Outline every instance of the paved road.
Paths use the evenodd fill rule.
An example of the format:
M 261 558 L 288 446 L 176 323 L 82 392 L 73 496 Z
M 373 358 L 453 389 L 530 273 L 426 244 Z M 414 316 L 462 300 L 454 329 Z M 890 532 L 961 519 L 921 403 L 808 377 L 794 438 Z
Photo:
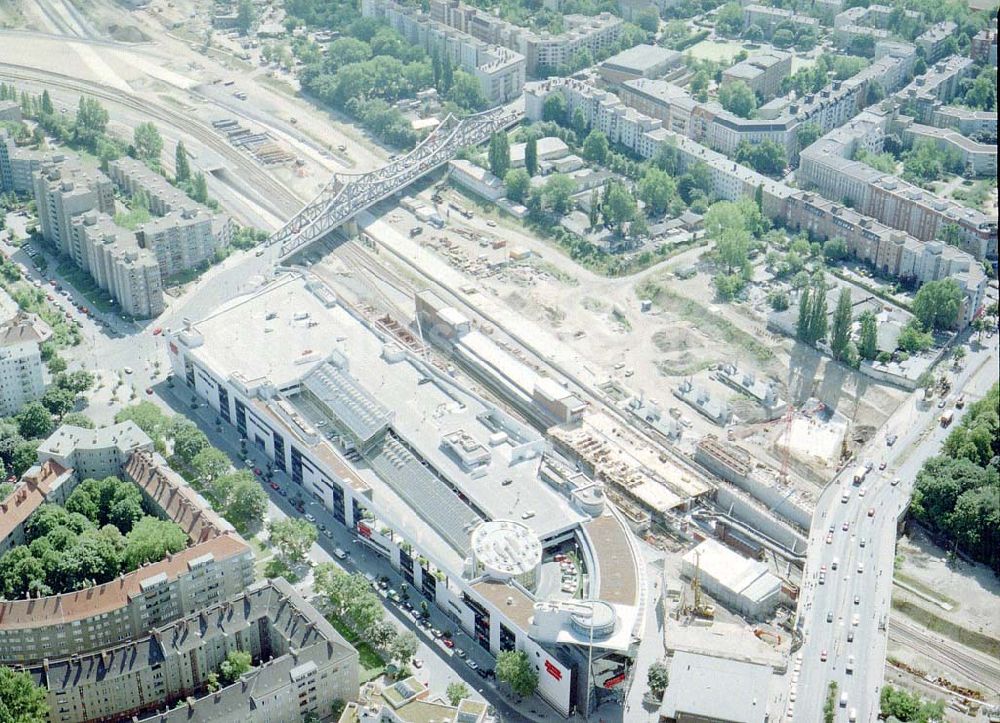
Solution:
M 849 465 L 824 491 L 815 511 L 808 551 L 809 556 L 797 618 L 805 640 L 792 666 L 790 705 L 795 720 L 818 721 L 830 681 L 838 683 L 836 720 L 847 721 L 853 710 L 859 723 L 877 720 L 879 695 L 884 675 L 897 521 L 909 501 L 915 476 L 926 459 L 937 453 L 949 431 L 937 423 L 942 409 L 921 403 L 913 393 L 858 455 L 859 460 L 888 463 L 884 472 L 873 469 L 859 487 L 852 484 L 855 465 Z M 997 352 L 996 339 L 981 348 L 974 344 L 962 371 L 956 375 L 948 407 L 963 390 L 968 402 L 982 397 L 994 381 Z M 885 441 L 891 433 L 899 436 L 892 448 Z M 825 573 L 825 583 L 819 584 L 821 571 Z M 956 422 L 964 410 L 956 410 Z M 845 706 L 838 704 L 846 693 Z

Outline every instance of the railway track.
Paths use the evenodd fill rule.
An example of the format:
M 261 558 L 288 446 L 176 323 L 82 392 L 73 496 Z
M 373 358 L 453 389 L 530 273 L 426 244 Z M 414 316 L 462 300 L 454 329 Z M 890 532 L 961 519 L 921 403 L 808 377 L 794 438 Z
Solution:
M 994 694 L 1000 691 L 1000 666 L 993 661 L 964 651 L 958 647 L 940 638 L 931 635 L 916 627 L 892 618 L 889 624 L 889 636 L 890 640 L 907 646 L 933 660 L 941 662 Z
M 60 73 L 39 70 L 16 64 L 1 62 L 0 67 L 0 77 L 42 84 L 101 99 L 133 110 L 171 126 L 194 138 L 229 162 L 237 174 L 247 179 L 247 187 L 255 196 L 254 201 L 280 218 L 288 218 L 300 210 L 304 202 L 239 151 L 230 146 L 215 132 L 181 112 L 151 100 L 135 97 L 127 93 L 101 84 L 74 78 Z

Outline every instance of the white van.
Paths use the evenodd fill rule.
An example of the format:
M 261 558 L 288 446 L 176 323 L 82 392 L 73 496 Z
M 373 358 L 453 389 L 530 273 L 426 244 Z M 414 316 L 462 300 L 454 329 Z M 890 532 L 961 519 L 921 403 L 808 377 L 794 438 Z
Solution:
M 847 662 L 845 669 L 846 673 L 852 673 L 854 665 L 854 656 L 850 655 Z
M 844 707 L 846 708 L 848 700 L 848 694 L 845 690 L 841 695 L 839 703 L 840 707 Z
M 333 553 L 336 558 L 342 560 L 346 559 L 347 555 L 345 551 L 337 546 Z
M 849 716 L 849 723 L 855 723 L 857 719 L 857 709 L 853 707 L 850 711 Z

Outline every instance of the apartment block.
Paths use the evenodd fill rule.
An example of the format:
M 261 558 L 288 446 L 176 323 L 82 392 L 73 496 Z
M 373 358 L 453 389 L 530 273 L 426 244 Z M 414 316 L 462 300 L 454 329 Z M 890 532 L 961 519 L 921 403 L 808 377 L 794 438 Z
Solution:
M 618 41 L 624 23 L 622 19 L 604 11 L 594 17 L 567 13 L 563 17 L 565 32 L 558 34 L 538 32 L 518 26 L 457 0 L 430 0 L 430 19 L 466 33 L 483 42 L 502 46 L 525 56 L 527 75 L 537 75 L 540 71 L 553 70 L 568 63 L 577 52 L 585 50 L 595 57 L 610 50 Z
M 996 21 L 994 20 L 990 28 L 984 29 L 978 32 L 971 40 L 969 53 L 971 58 L 976 62 L 990 65 L 996 68 L 998 63 L 997 54 L 997 32 Z
M 928 123 L 936 107 L 940 104 L 947 104 L 956 96 L 964 79 L 972 76 L 975 70 L 973 60 L 959 56 L 951 56 L 927 68 L 927 73 L 916 77 L 905 87 L 894 95 L 894 99 L 907 107 L 907 114 L 913 115 L 919 122 Z
M 552 93 L 563 93 L 570 113 L 580 108 L 589 125 L 605 133 L 611 141 L 622 144 L 644 158 L 651 158 L 663 144 L 669 144 L 677 149 L 682 165 L 700 162 L 707 166 L 712 176 L 716 194 L 721 198 L 733 200 L 744 197 L 753 197 L 759 186 L 763 189 L 765 212 L 772 216 L 780 213 L 784 199 L 793 191 L 783 183 L 774 181 L 731 160 L 722 154 L 672 130 L 668 130 L 661 119 L 648 116 L 633 107 L 629 107 L 613 94 L 583 82 L 568 77 L 526 84 L 525 97 L 526 116 L 533 120 L 541 119 L 545 98 Z M 640 79 L 625 83 L 626 88 L 642 88 L 651 83 L 662 82 Z M 673 126 L 672 117 L 668 124 Z
M 801 186 L 816 190 L 825 197 L 835 202 L 849 204 L 863 214 L 873 217 L 886 225 L 903 231 L 924 242 L 934 241 L 945 224 L 955 224 L 961 233 L 961 248 L 978 259 L 996 260 L 997 256 L 997 221 L 980 212 L 923 190 L 907 182 L 852 159 L 859 146 L 874 153 L 879 151 L 891 116 L 866 111 L 848 125 L 827 134 L 801 153 L 797 178 Z
M 73 219 L 73 230 L 90 259 L 90 274 L 97 284 L 113 296 L 122 312 L 137 318 L 151 318 L 159 315 L 165 309 L 159 262 L 156 256 L 151 250 L 140 247 L 134 233 L 116 225 L 111 217 L 92 210 Z
M 149 211 L 155 216 L 163 216 L 175 210 L 195 204 L 183 191 L 169 183 L 166 178 L 152 170 L 142 161 L 127 156 L 108 163 L 108 174 L 113 183 L 126 195 L 132 196 L 140 192 L 145 194 L 149 201 Z
M 769 100 L 779 94 L 782 79 L 791 75 L 792 54 L 777 51 L 756 54 L 737 64 L 724 70 L 722 74 L 722 84 L 741 81 L 747 85 L 759 96 L 765 100 Z
M 33 190 L 33 174 L 41 168 L 43 164 L 51 162 L 60 163 L 65 160 L 65 156 L 60 153 L 23 148 L 16 145 L 5 128 L 0 128 L 0 193 L 12 192 L 18 194 L 31 194 Z
M 190 539 L 188 548 L 101 585 L 69 593 L 22 600 L 0 600 L 0 664 L 30 664 L 64 655 L 67 648 L 80 653 L 102 649 L 147 634 L 150 629 L 231 597 L 253 582 L 253 555 L 251 549 L 219 515 L 151 450 L 152 442 L 132 421 L 93 431 L 64 424 L 38 448 L 39 464 L 28 471 L 23 482 L 3 504 L 5 513 L 0 516 L 0 550 L 23 538 L 23 525 L 43 502 L 63 502 L 80 480 L 114 475 L 137 484 L 148 506 L 180 525 Z
M 665 80 L 638 79 L 627 81 L 620 88 L 621 99 L 625 104 L 662 121 L 669 130 L 683 134 L 731 156 L 742 142 L 757 144 L 768 139 L 784 147 L 788 158 L 794 165 L 798 152 L 797 128 L 804 123 L 815 123 L 825 132 L 848 122 L 866 104 L 868 86 L 875 82 L 892 91 L 903 83 L 914 58 L 911 53 L 902 56 L 888 55 L 879 59 L 850 79 L 835 82 L 815 94 L 809 94 L 800 99 L 780 98 L 759 108 L 758 118 L 745 119 L 727 111 L 714 101 L 699 104 L 685 90 Z
M 943 57 L 946 53 L 949 45 L 948 40 L 955 37 L 958 25 L 951 21 L 944 21 L 934 25 L 916 39 L 917 46 L 923 50 L 924 58 L 927 63 L 934 63 Z
M 34 196 L 42 234 L 64 254 L 72 259 L 81 268 L 89 272 L 89 259 L 72 233 L 71 223 L 74 216 L 95 209 L 102 213 L 113 215 L 115 211 L 113 186 L 108 178 L 100 171 L 85 169 L 78 162 L 67 160 L 61 163 L 52 162 L 43 164 L 33 177 Z
M 754 25 L 760 27 L 766 37 L 770 37 L 779 25 L 787 22 L 819 31 L 819 21 L 815 18 L 805 15 L 801 15 L 790 10 L 751 3 L 744 6 L 744 29 Z
M 15 311 L 0 322 L 0 415 L 7 417 L 17 414 L 25 404 L 38 399 L 44 394 L 45 388 L 40 350 L 40 344 L 50 338 L 52 332 L 47 325 L 34 315 L 21 312 L 5 291 L 0 289 L 0 293 L 8 303 L 4 307 L 12 305 Z
M 967 176 L 996 178 L 997 172 L 997 143 L 979 143 L 950 128 L 940 128 L 912 122 L 907 122 L 902 128 L 904 143 L 911 144 L 921 140 L 933 141 L 938 148 L 958 154 L 962 158 L 963 174 Z
M 129 421 L 94 430 L 68 425 L 62 425 L 40 444 L 36 452 L 39 464 L 51 460 L 65 468 L 74 470 L 79 479 L 95 478 L 99 479 L 111 476 L 122 476 L 126 463 L 134 452 L 153 450 L 152 440 L 133 422 Z
M 170 184 L 164 177 L 136 159 L 126 157 L 109 163 L 109 175 L 116 186 L 124 193 L 130 196 L 142 192 L 148 198 L 150 205 L 149 209 L 152 214 L 159 217 L 181 217 L 194 211 L 202 215 L 211 217 L 213 232 L 216 238 L 216 248 L 228 245 L 231 241 L 232 223 L 228 216 L 213 212 L 207 207 L 189 198 L 184 192 Z M 200 263 L 200 259 L 193 264 Z
M 216 219 L 204 209 L 194 206 L 171 212 L 165 216 L 153 219 L 137 227 L 135 234 L 139 246 L 154 253 L 159 266 L 161 278 L 166 279 L 211 259 L 217 250 L 224 245 L 216 232 Z
M 640 44 L 614 55 L 598 65 L 598 72 L 604 80 L 610 83 L 619 83 L 638 78 L 654 78 L 661 77 L 682 64 L 682 56 L 679 52 L 658 46 Z
M 929 124 L 939 128 L 951 128 L 967 136 L 980 134 L 997 135 L 997 112 L 974 110 L 960 106 L 944 105 L 939 103 L 933 108 Z
M 489 44 L 465 32 L 433 19 L 430 14 L 422 12 L 419 7 L 405 6 L 391 0 L 362 0 L 363 16 L 378 18 L 392 27 L 411 43 L 431 52 L 435 49 L 449 57 L 452 63 L 462 68 L 477 78 L 484 96 L 491 106 L 503 104 L 520 96 L 525 80 L 525 60 L 523 54 L 497 44 Z
M 359 653 L 282 577 L 254 584 L 173 623 L 153 626 L 137 639 L 112 645 L 90 654 L 53 657 L 27 669 L 37 683 L 47 688 L 52 722 L 75 723 L 93 720 L 131 720 L 236 723 L 328 719 L 336 701 L 357 697 Z M 248 651 L 256 665 L 237 681 L 213 693 L 207 690 L 208 676 L 216 672 L 230 651 Z
M 813 193 L 801 192 L 788 198 L 786 222 L 793 228 L 805 230 L 811 234 L 824 239 L 839 237 L 844 239 L 852 255 L 878 269 L 881 273 L 919 284 L 946 278 L 953 278 L 963 290 L 965 299 L 960 319 L 961 328 L 967 326 L 983 303 L 988 279 L 976 259 L 968 253 L 938 241 L 923 242 L 904 232 L 889 227 L 848 207 Z

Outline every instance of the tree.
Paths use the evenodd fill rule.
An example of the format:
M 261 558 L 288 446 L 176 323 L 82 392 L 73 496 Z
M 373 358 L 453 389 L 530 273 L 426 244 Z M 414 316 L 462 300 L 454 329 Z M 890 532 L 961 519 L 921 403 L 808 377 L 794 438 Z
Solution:
M 42 403 L 37 401 L 26 404 L 15 417 L 20 435 L 26 439 L 34 439 L 47 437 L 51 433 L 53 426 L 51 415 Z
M 723 6 L 716 15 L 715 25 L 717 30 L 724 35 L 731 38 L 739 36 L 743 30 L 744 22 L 744 14 L 742 6 L 737 2 L 730 2 Z
M 252 658 L 249 652 L 245 652 L 240 650 L 233 650 L 226 657 L 219 667 L 219 679 L 223 686 L 231 684 L 239 680 L 241 676 L 250 670 L 252 666 Z
M 707 90 L 710 79 L 708 73 L 703 69 L 699 69 L 694 75 L 689 85 L 691 91 L 695 98 L 701 102 L 707 101 Z
M 548 177 L 543 188 L 543 198 L 553 212 L 562 215 L 568 211 L 570 204 L 571 198 L 576 189 L 576 184 L 568 175 L 556 173 Z
M 289 564 L 292 565 L 303 562 L 306 558 L 310 548 L 318 538 L 316 527 L 305 519 L 285 518 L 268 524 L 271 543 L 275 546 L 280 557 Z
M 54 114 L 55 110 L 49 93 L 47 89 L 44 89 L 41 98 L 41 105 L 40 109 L 42 114 L 46 116 L 50 116 Z
M 527 697 L 534 693 L 538 684 L 538 675 L 524 651 L 509 651 L 502 651 L 498 654 L 495 670 L 497 680 L 510 686 L 511 690 L 520 697 Z
M 141 494 L 136 486 L 112 476 L 101 479 L 86 479 L 77 486 L 66 500 L 65 508 L 68 513 L 79 513 L 91 521 L 95 526 L 100 527 L 110 524 L 118 528 L 122 534 L 127 534 L 143 515 Z
M 438 45 L 433 45 L 431 52 L 431 58 L 432 74 L 434 86 L 440 93 L 441 89 L 442 71 L 443 71 L 440 53 Z
M 602 204 L 602 211 L 605 222 L 610 228 L 620 228 L 625 224 L 632 221 L 636 216 L 638 211 L 636 200 L 623 184 L 616 182 L 612 182 L 607 187 Z
M 202 482 L 210 482 L 224 475 L 230 471 L 231 465 L 229 457 L 219 450 L 213 447 L 205 447 L 194 456 L 190 464 Z
M 443 57 L 442 66 L 442 88 L 446 93 L 450 91 L 454 83 L 454 70 L 450 53 L 446 52 Z
M 554 122 L 564 127 L 567 122 L 567 102 L 563 92 L 555 92 L 548 95 L 544 101 L 542 119 L 547 122 Z
M 173 439 L 174 454 L 189 465 L 199 453 L 210 446 L 209 441 L 205 434 L 201 432 L 195 424 L 179 416 L 171 424 L 170 435 Z
M 73 409 L 75 402 L 75 395 L 68 391 L 54 386 L 52 386 L 45 392 L 40 401 L 49 413 L 57 417 L 61 420 L 67 413 Z
M 846 287 L 841 289 L 833 318 L 830 342 L 831 351 L 834 359 L 838 361 L 845 361 L 848 357 L 848 353 L 851 341 L 851 333 L 853 321 L 852 314 L 852 303 L 850 290 Z
M 995 112 L 997 107 L 997 73 L 996 68 L 985 66 L 966 91 L 964 100 L 967 105 L 975 109 Z
M 660 215 L 665 213 L 676 196 L 677 189 L 674 179 L 665 172 L 654 167 L 646 168 L 643 176 L 638 185 L 638 197 L 646 206 L 648 214 L 655 215 Z
M 256 11 L 254 6 L 252 0 L 239 0 L 237 11 L 236 27 L 241 35 L 247 35 L 252 29 L 256 21 Z
M 635 17 L 635 23 L 646 32 L 651 34 L 656 33 L 659 28 L 660 16 L 655 6 L 649 6 L 638 12 Z
M 827 336 L 827 290 L 824 276 L 822 271 L 815 273 L 812 282 L 812 298 L 809 325 L 809 343 L 814 344 Z
M 518 168 L 510 170 L 505 174 L 504 181 L 507 198 L 518 203 L 523 203 L 531 186 L 531 179 L 527 170 Z
M 249 473 L 235 473 L 236 478 L 228 488 L 224 516 L 238 531 L 245 532 L 251 529 L 262 521 L 267 508 L 267 495 Z
M 419 645 L 416 635 L 412 632 L 407 630 L 397 635 L 392 642 L 390 652 L 391 659 L 401 664 L 406 664 L 411 660 L 416 653 Z
M 95 378 L 93 373 L 84 370 L 81 370 L 70 373 L 64 373 L 60 374 L 55 378 L 54 382 L 57 387 L 68 391 L 75 395 L 83 393 L 89 390 L 94 384 Z
M 104 135 L 109 118 L 107 110 L 95 99 L 81 96 L 74 124 L 74 132 L 78 141 L 91 148 L 96 148 L 97 139 Z
M 887 684 L 882 690 L 880 696 L 880 709 L 884 717 L 894 717 L 903 722 L 915 721 L 921 723 L 944 720 L 945 701 L 925 702 L 918 696 Z
M 923 326 L 918 319 L 911 319 L 903 328 L 900 333 L 897 340 L 897 344 L 900 349 L 910 354 L 922 352 L 930 348 L 933 344 L 933 337 L 929 332 L 925 331 Z
M 582 149 L 582 155 L 586 160 L 603 165 L 607 159 L 609 148 L 609 144 L 606 135 L 600 131 L 595 129 L 590 131 L 585 140 Z
M 7 723 L 46 723 L 49 719 L 49 709 L 46 689 L 35 684 L 29 673 L 21 671 L 16 672 L 7 666 L 0 666 L 0 721 Z
M 962 242 L 962 227 L 953 222 L 948 222 L 940 226 L 936 235 L 937 239 L 953 246 L 960 246 Z
M 38 445 L 38 441 L 31 441 L 21 440 L 16 445 L 11 452 L 10 457 L 7 461 L 10 469 L 10 473 L 19 477 L 33 465 L 36 460 L 36 452 Z
M 525 152 L 524 156 L 525 162 L 525 170 L 529 176 L 535 176 L 538 171 L 537 138 L 532 136 L 525 142 Z
M 500 131 L 493 134 L 490 140 L 488 155 L 490 170 L 497 178 L 504 179 L 510 167 L 510 155 L 509 140 L 506 131 Z
M 582 137 L 588 126 L 587 120 L 581 107 L 577 106 L 573 111 L 570 123 L 572 129 L 577 135 L 577 137 Z
M 456 681 L 449 684 L 446 689 L 446 695 L 451 705 L 457 707 L 461 701 L 469 696 L 470 692 L 468 686 L 464 683 L 460 681 Z
M 660 697 L 666 689 L 669 683 L 668 671 L 669 672 L 668 666 L 664 662 L 657 660 L 650 665 L 647 675 L 647 684 L 654 696 Z
M 487 101 L 479 81 L 472 74 L 460 69 L 454 71 L 452 85 L 446 97 L 465 110 L 476 111 L 485 109 Z
M 207 181 L 205 176 L 202 172 L 198 172 L 194 177 L 192 185 L 191 195 L 192 199 L 200 203 L 207 203 L 208 199 Z
M 797 144 L 799 149 L 804 149 L 811 145 L 823 135 L 822 130 L 819 125 L 813 122 L 801 123 L 797 128 L 796 133 Z
M 925 283 L 918 291 L 914 298 L 913 305 L 914 316 L 919 320 L 925 329 L 945 330 L 955 327 L 958 321 L 963 301 L 963 295 L 960 287 L 952 278 Z
M 874 360 L 878 354 L 877 343 L 877 321 L 874 313 L 869 310 L 865 310 L 859 318 L 860 324 L 860 341 L 858 347 L 859 353 L 862 359 L 869 360 Z
M 716 253 L 721 264 L 725 266 L 727 274 L 731 274 L 734 269 L 741 270 L 747 265 L 751 237 L 742 214 L 747 210 L 741 202 L 720 201 L 712 205 L 705 215 L 704 224 L 708 237 L 716 240 Z
M 187 150 L 182 140 L 179 140 L 175 149 L 175 178 L 178 183 L 188 182 L 190 179 L 191 174 Z
M 736 149 L 735 160 L 739 163 L 748 165 L 758 172 L 766 175 L 777 176 L 783 172 L 787 162 L 785 150 L 783 146 L 771 140 L 765 140 L 757 144 L 752 144 L 743 140 Z
M 155 442 L 164 439 L 170 424 L 170 418 L 162 412 L 160 408 L 151 402 L 143 401 L 137 404 L 124 408 L 115 415 L 115 423 L 121 423 L 127 421 L 132 421 Z
M 167 555 L 182 551 L 187 545 L 187 536 L 179 525 L 171 521 L 145 516 L 138 520 L 126 536 L 123 562 L 128 569 L 135 569 L 147 562 L 154 562 L 164 559 Z
M 756 96 L 747 84 L 742 81 L 734 81 L 723 84 L 719 89 L 719 103 L 727 110 L 743 118 L 752 118 L 757 106 Z
M 163 146 L 163 141 L 155 124 L 151 122 L 144 122 L 137 125 L 133 134 L 133 145 L 138 159 L 146 161 L 151 161 L 158 165 Z

